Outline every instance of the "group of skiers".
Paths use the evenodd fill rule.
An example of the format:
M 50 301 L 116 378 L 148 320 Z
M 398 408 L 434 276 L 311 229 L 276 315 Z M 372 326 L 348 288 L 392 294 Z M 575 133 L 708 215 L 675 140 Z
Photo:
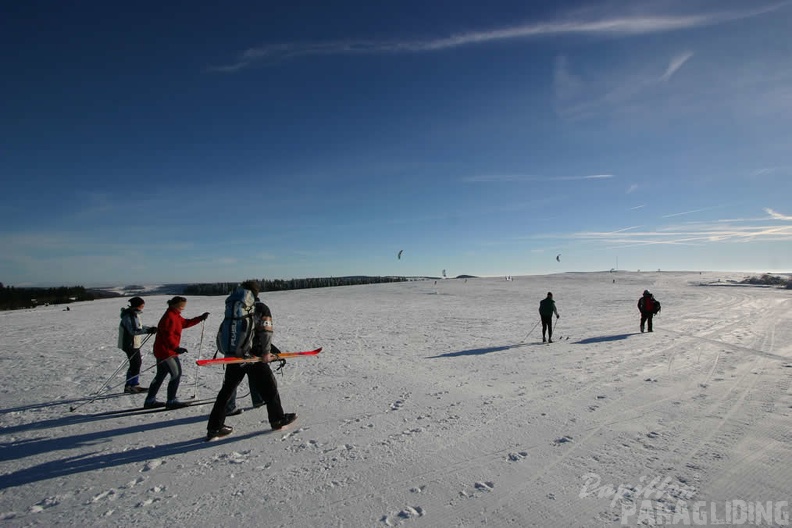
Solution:
M 661 305 L 648 290 L 644 290 L 643 294 L 638 301 L 637 306 L 641 316 L 640 323 L 640 330 L 643 334 L 646 328 L 649 332 L 653 332 L 653 316 L 661 311 Z M 556 307 L 552 292 L 548 292 L 546 298 L 540 301 L 539 311 L 542 327 L 542 343 L 546 342 L 553 343 L 552 336 L 553 329 L 552 316 L 555 315 L 557 320 L 560 317 Z
M 272 344 L 273 328 L 271 309 L 258 298 L 260 287 L 259 281 L 249 280 L 242 283 L 226 300 L 226 313 L 217 338 L 218 351 L 231 356 L 261 358 L 254 362 L 227 365 L 223 383 L 210 413 L 207 428 L 207 440 L 226 436 L 234 430 L 224 422 L 226 417 L 242 413 L 235 403 L 237 388 L 246 374 L 254 408 L 266 405 L 271 428 L 278 430 L 297 419 L 296 413 L 284 413 L 274 375 L 268 363 L 277 359 L 278 349 Z M 177 394 L 182 372 L 180 356 L 188 351 L 180 346 L 182 330 L 207 320 L 209 312 L 186 320 L 182 315 L 187 303 L 186 298 L 177 295 L 167 302 L 168 308 L 156 327 L 141 325 L 140 316 L 146 304 L 140 296 L 129 299 L 129 307 L 122 310 L 119 328 L 119 347 L 126 353 L 129 363 L 124 393 L 147 393 L 143 407 L 147 409 L 162 407 L 176 409 L 188 405 L 178 400 Z M 150 335 L 155 335 L 154 354 L 157 361 L 155 376 L 149 388 L 140 387 L 141 348 Z M 539 311 L 542 327 L 542 342 L 553 343 L 553 316 L 560 318 L 552 292 L 548 292 L 546 297 L 540 302 Z M 641 332 L 653 332 L 652 317 L 660 311 L 660 302 L 646 289 L 638 302 Z M 166 402 L 157 401 L 157 394 L 166 376 L 170 376 Z
M 129 307 L 122 310 L 119 328 L 119 347 L 126 353 L 129 363 L 124 393 L 147 393 L 143 408 L 148 409 L 161 407 L 176 409 L 189 405 L 178 400 L 177 394 L 182 372 L 180 356 L 188 351 L 180 346 L 182 330 L 207 320 L 209 312 L 186 320 L 182 315 L 187 303 L 186 297 L 176 296 L 167 302 L 168 308 L 156 327 L 142 325 L 140 317 L 146 303 L 139 296 L 129 299 Z M 227 365 L 222 387 L 217 396 L 207 424 L 207 440 L 229 435 L 233 429 L 225 424 L 226 416 L 241 413 L 235 408 L 236 391 L 240 382 L 247 375 L 254 407 L 266 406 L 271 427 L 277 430 L 296 420 L 296 414 L 283 412 L 275 378 L 268 363 L 277 359 L 278 349 L 272 343 L 273 328 L 271 310 L 257 298 L 260 288 L 258 281 L 251 280 L 243 283 L 226 301 L 241 295 L 251 300 L 251 310 L 246 322 L 249 338 L 245 340 L 244 345 L 236 349 L 234 354 L 243 357 L 255 356 L 262 360 L 249 363 Z M 155 376 L 149 388 L 140 386 L 141 348 L 146 334 L 155 335 L 154 354 L 157 361 Z M 157 401 L 157 394 L 166 376 L 170 376 L 166 402 Z

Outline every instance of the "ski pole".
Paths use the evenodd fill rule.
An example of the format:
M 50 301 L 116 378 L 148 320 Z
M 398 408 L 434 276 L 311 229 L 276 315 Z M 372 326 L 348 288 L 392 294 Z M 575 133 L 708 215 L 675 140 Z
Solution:
M 523 339 L 520 343 L 524 343 L 536 328 L 538 326 L 539 322 L 537 322 L 534 326 Z
M 136 355 L 140 355 L 142 348 L 150 338 L 154 334 L 148 334 L 142 341 L 140 346 L 137 350 L 132 356 L 127 358 L 111 377 L 106 380 L 103 385 L 107 385 L 122 369 L 122 367 L 128 363 Z M 119 384 L 114 386 L 110 387 L 103 391 L 106 393 L 121 385 Z M 101 389 L 99 389 L 92 394 L 100 394 Z M 130 378 L 125 380 L 125 384 L 136 376 Z
M 92 396 L 89 400 L 78 405 L 70 407 L 70 412 L 72 412 L 78 408 L 94 401 L 100 396 L 106 393 L 116 387 L 112 387 L 108 390 L 102 390 L 107 388 L 107 384 L 111 382 L 120 371 L 129 363 L 130 357 L 126 357 L 122 362 L 110 377 L 109 377 L 92 392 L 88 396 Z M 133 356 L 140 353 L 140 349 L 148 340 L 153 334 L 148 334 L 141 343 L 141 346 Z M 125 380 L 125 382 L 129 380 Z
M 201 336 L 200 340 L 199 345 L 198 359 L 201 359 L 202 351 L 202 347 L 204 335 L 205 325 L 205 319 L 202 323 Z M 194 385 L 194 389 L 192 398 L 196 398 L 197 393 L 197 389 L 198 379 L 200 371 L 196 365 L 196 369 L 197 371 L 195 376 Z
M 96 394 L 89 400 L 78 405 L 70 407 L 70 413 L 77 409 L 92 402 L 97 400 L 102 394 Z M 157 367 L 160 364 L 165 362 L 168 358 L 157 362 L 153 365 L 141 371 L 140 374 L 147 372 L 152 369 Z M 120 387 L 120 384 L 118 384 L 110 389 Z

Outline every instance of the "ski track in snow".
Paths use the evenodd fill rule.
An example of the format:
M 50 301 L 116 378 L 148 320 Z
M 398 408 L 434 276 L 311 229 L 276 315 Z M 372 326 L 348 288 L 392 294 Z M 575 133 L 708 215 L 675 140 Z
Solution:
M 202 441 L 210 405 L 150 414 L 97 416 L 93 413 L 142 404 L 142 395 L 99 397 L 70 414 L 68 406 L 87 402 L 86 395 L 112 373 L 124 357 L 114 346 L 120 299 L 75 304 L 68 313 L 57 308 L 0 313 L 0 361 L 14 361 L 15 376 L 2 389 L 0 519 L 5 526 L 52 525 L 67 517 L 70 525 L 107 526 L 151 524 L 245 526 L 266 519 L 270 526 L 618 526 L 621 503 L 639 500 L 642 482 L 664 477 L 699 500 L 789 500 L 784 461 L 791 455 L 792 293 L 776 289 L 697 285 L 734 276 L 729 274 L 637 273 L 596 273 L 458 281 L 418 282 L 264 294 L 277 323 L 276 344 L 285 351 L 324 346 L 321 357 L 292 359 L 278 380 L 285 409 L 299 413 L 298 421 L 282 431 L 270 431 L 264 409 L 250 409 L 250 399 L 239 397 L 246 412 L 227 420 L 235 433 L 211 443 Z M 213 398 L 222 383 L 222 367 L 195 367 L 194 359 L 210 357 L 218 315 L 211 316 L 201 342 L 201 326 L 185 330 L 181 397 Z M 551 289 L 561 312 L 552 344 L 538 347 L 540 327 L 521 343 L 538 319 L 538 303 Z M 651 335 L 638 332 L 637 297 L 648 287 L 664 304 Z M 223 297 L 190 297 L 185 315 L 222 312 Z M 148 298 L 143 324 L 155 323 L 164 309 L 165 296 Z M 669 493 L 655 500 L 671 507 L 676 497 Z M 621 486 L 625 495 L 614 499 L 606 490 Z M 152 364 L 149 344 L 144 349 L 144 369 Z M 601 483 L 594 492 L 586 487 L 591 480 Z M 26 361 L 15 360 L 24 349 Z

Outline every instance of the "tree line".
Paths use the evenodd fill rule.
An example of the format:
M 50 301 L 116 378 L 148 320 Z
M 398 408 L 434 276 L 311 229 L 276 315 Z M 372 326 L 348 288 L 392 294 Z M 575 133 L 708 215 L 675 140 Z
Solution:
M 792 279 L 776 276 L 769 274 L 764 274 L 759 277 L 756 276 L 748 277 L 741 281 L 742 284 L 761 285 L 778 286 L 782 286 L 788 289 L 792 289 Z
M 284 280 L 280 279 L 271 280 L 257 279 L 262 287 L 261 292 L 267 292 L 342 286 L 359 285 L 383 283 L 402 282 L 408 281 L 405 277 L 381 276 L 352 276 L 346 277 L 305 278 Z M 237 287 L 239 283 L 216 283 L 192 284 L 184 288 L 184 295 L 202 295 L 206 296 L 217 295 L 227 295 Z
M 39 305 L 62 304 L 80 301 L 94 300 L 98 298 L 118 296 L 116 294 L 92 290 L 88 290 L 82 286 L 41 288 L 5 286 L 0 282 L 0 310 L 5 310 L 34 307 Z

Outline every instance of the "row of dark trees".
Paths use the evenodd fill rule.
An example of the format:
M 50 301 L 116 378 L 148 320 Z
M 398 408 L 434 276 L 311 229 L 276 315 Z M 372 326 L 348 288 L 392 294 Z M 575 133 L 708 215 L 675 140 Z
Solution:
M 781 277 L 768 274 L 764 274 L 759 277 L 755 276 L 749 277 L 740 282 L 744 284 L 761 285 L 782 286 L 788 289 L 792 289 L 792 279 L 783 278 Z
M 64 304 L 72 302 L 92 300 L 102 297 L 110 297 L 115 295 L 92 290 L 86 290 L 83 286 L 67 287 L 63 286 L 50 288 L 23 288 L 10 286 L 6 287 L 0 282 L 0 310 L 5 310 L 34 307 L 39 305 L 58 304 Z
M 273 280 L 259 279 L 263 292 L 281 291 L 303 289 L 342 286 L 400 282 L 407 281 L 406 277 L 380 276 L 352 276 L 348 277 L 307 278 L 283 280 L 279 279 Z M 194 284 L 186 286 L 184 290 L 184 295 L 227 295 L 237 287 L 239 283 L 210 283 L 206 284 Z

